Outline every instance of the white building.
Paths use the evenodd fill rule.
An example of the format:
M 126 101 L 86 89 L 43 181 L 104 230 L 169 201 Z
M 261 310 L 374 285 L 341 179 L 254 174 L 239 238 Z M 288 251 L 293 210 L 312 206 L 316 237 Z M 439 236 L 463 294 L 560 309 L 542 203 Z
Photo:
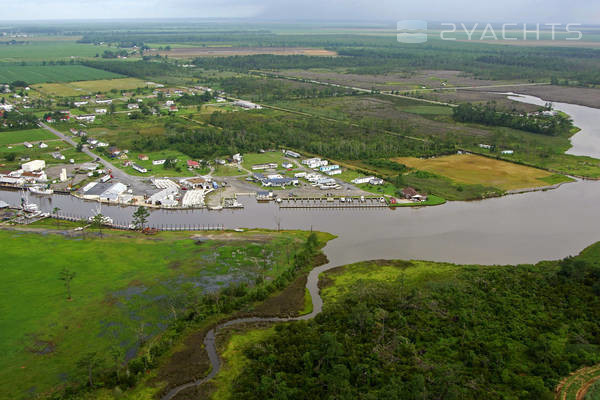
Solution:
M 94 123 L 96 116 L 91 114 L 87 114 L 85 115 L 81 115 L 75 116 L 75 119 L 79 121 Z
M 97 109 L 95 109 L 95 113 L 98 114 L 105 114 L 107 113 L 107 109 L 101 108 Z
M 247 109 L 262 109 L 262 106 L 259 105 L 248 101 L 240 100 L 238 100 L 233 103 L 236 106 L 241 107 Z
M 338 175 L 342 174 L 342 170 L 338 168 L 339 169 L 335 169 L 327 171 L 326 174 L 330 176 Z
M 362 184 L 369 183 L 376 178 L 372 176 L 368 176 L 370 177 L 363 177 L 355 178 L 355 179 L 351 181 L 353 184 Z
M 133 169 L 141 173 L 146 173 L 148 172 L 147 169 L 135 163 L 133 163 L 132 166 Z
M 140 109 L 139 108 L 139 104 L 135 103 L 132 103 L 128 104 L 127 108 L 130 110 Z
M 80 101 L 78 102 L 74 102 L 73 105 L 78 108 L 83 106 L 88 105 L 88 101 Z
M 25 172 L 31 172 L 40 171 L 44 169 L 46 165 L 45 161 L 43 160 L 35 160 L 22 164 L 21 169 Z

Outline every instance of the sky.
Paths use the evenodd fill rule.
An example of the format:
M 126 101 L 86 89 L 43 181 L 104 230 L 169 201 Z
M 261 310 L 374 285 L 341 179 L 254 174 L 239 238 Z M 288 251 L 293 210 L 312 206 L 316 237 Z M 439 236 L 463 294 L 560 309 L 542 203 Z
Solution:
M 248 18 L 286 20 L 394 21 L 408 19 L 418 19 L 430 21 L 538 22 L 543 23 L 571 23 L 600 24 L 600 1 L 596 0 L 424 0 L 153 0 L 17 0 L 4 2 L 0 8 L 0 20 L 73 19 L 192 18 Z

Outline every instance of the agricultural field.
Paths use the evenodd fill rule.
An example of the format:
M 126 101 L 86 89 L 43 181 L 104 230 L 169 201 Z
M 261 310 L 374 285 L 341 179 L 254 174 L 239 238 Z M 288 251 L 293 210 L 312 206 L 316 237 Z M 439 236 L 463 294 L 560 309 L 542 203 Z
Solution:
M 187 47 L 177 46 L 168 51 L 164 50 L 154 49 L 148 54 L 155 55 L 167 56 L 171 58 L 184 58 L 207 57 L 219 57 L 242 56 L 266 54 L 279 55 L 295 55 L 318 56 L 337 56 L 336 52 L 323 49 L 311 48 L 295 48 L 257 47 Z
M 99 92 L 103 93 L 113 90 L 129 90 L 147 87 L 146 81 L 135 78 L 118 78 L 118 75 L 110 73 L 115 79 L 101 79 L 89 81 L 84 81 L 65 83 L 53 83 L 34 85 L 33 88 L 44 94 L 49 96 L 70 97 L 93 94 Z
M 247 232 L 242 234 L 216 233 L 206 237 L 185 233 L 163 233 L 149 238 L 139 234 L 104 231 L 102 235 L 97 231 L 75 236 L 60 233 L 62 224 L 57 227 L 47 223 L 36 227 L 42 232 L 0 231 L 0 241 L 12 243 L 4 252 L 5 261 L 0 268 L 3 274 L 0 293 L 4 325 L 0 335 L 0 350 L 4 355 L 0 363 L 0 397 L 23 398 L 47 392 L 58 386 L 87 380 L 86 371 L 79 368 L 78 362 L 92 351 L 101 356 L 100 365 L 107 366 L 116 361 L 132 360 L 141 345 L 161 331 L 188 305 L 189 299 L 242 283 L 253 285 L 257 277 L 273 280 L 288 267 L 290 249 L 302 241 L 306 233 L 291 233 Z M 65 267 L 76 274 L 72 282 L 72 300 L 68 300 L 67 291 L 59 275 Z M 116 354 L 114 361 L 107 355 Z M 36 252 L 28 251 L 35 246 Z
M 424 159 L 405 157 L 397 158 L 392 160 L 415 169 L 430 172 L 447 177 L 458 183 L 477 185 L 487 185 L 496 187 L 506 191 L 519 189 L 540 187 L 555 183 L 555 174 L 542 170 L 472 154 L 464 154 Z M 563 182 L 571 181 L 564 177 Z
M 114 73 L 93 68 L 81 65 L 30 66 L 11 65 L 9 66 L 0 64 L 0 82 L 10 83 L 14 81 L 20 80 L 30 84 L 65 82 L 94 80 L 119 78 L 123 76 Z
M 56 139 L 56 136 L 46 130 L 42 129 L 30 129 L 32 130 L 8 131 L 0 131 L 0 145 L 20 144 L 24 142 L 29 142 L 31 143 L 51 139 Z
M 68 40 L 37 40 L 29 41 L 25 44 L 7 45 L 0 42 L 0 63 L 7 62 L 41 62 L 46 61 L 69 60 L 76 58 L 92 58 L 110 48 L 107 46 L 98 46 L 87 44 L 82 44 L 76 43 L 74 39 Z

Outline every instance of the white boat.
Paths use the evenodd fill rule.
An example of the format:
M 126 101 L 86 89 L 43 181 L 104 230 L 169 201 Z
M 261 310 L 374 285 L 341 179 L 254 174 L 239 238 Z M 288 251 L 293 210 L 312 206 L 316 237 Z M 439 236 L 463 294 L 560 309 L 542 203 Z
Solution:
M 113 223 L 113 219 L 107 216 L 102 216 L 101 219 L 101 223 L 104 225 L 112 225 Z M 97 216 L 93 216 L 89 217 L 89 222 L 93 222 L 96 217 Z M 96 215 L 98 215 L 97 213 Z
M 93 222 L 97 215 L 101 215 L 101 223 L 104 225 L 112 225 L 113 223 L 113 219 L 107 216 L 102 215 L 103 214 L 101 212 L 101 204 L 95 211 L 94 215 L 90 216 L 88 220 L 89 222 Z
M 210 210 L 219 211 L 217 210 L 222 210 L 223 208 L 223 207 L 219 205 L 220 206 L 209 207 Z
M 34 213 L 39 213 L 39 207 L 37 204 L 33 203 L 24 203 L 22 204 L 22 208 L 25 212 Z
M 39 186 L 31 186 L 33 187 L 29 187 L 29 191 L 35 194 L 40 195 L 51 195 L 55 192 L 51 189 L 44 189 L 43 187 Z

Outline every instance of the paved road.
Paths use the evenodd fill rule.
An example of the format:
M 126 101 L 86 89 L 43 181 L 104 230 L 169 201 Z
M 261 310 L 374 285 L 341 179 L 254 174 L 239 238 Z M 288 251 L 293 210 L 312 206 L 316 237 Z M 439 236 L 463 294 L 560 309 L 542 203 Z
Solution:
M 138 177 L 130 175 L 120 169 L 110 162 L 100 157 L 89 150 L 88 148 L 84 147 L 81 151 L 103 165 L 106 169 L 110 170 L 114 178 L 127 185 L 136 193 L 146 193 L 149 188 L 148 184 L 142 182 L 148 178 Z M 59 131 L 45 124 L 40 122 L 40 126 L 75 147 L 77 147 L 77 143 L 71 138 Z

